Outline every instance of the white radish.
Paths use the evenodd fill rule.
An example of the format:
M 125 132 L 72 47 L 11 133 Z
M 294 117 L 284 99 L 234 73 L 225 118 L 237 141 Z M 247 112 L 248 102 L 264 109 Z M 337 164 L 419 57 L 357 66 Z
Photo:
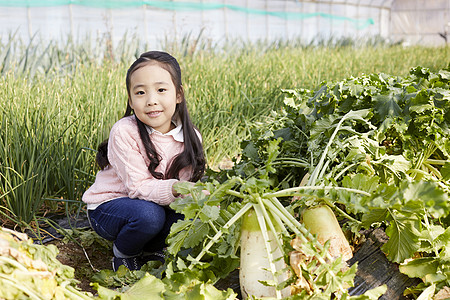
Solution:
M 326 241 L 330 240 L 329 252 L 332 257 L 336 258 L 342 255 L 342 258 L 345 262 L 353 257 L 353 252 L 332 210 L 326 205 L 319 205 L 321 206 L 311 207 L 302 212 L 302 222 L 310 233 L 317 235 L 318 241 L 323 245 Z
M 240 245 L 241 249 L 240 262 L 240 272 L 239 274 L 242 298 L 245 299 L 250 296 L 258 298 L 270 297 L 273 298 L 284 298 L 290 296 L 290 289 L 289 287 L 277 292 L 275 286 L 267 286 L 260 282 L 260 281 L 281 283 L 289 278 L 287 272 L 278 272 L 286 268 L 286 265 L 283 258 L 283 252 L 279 247 L 272 232 L 266 229 L 264 230 L 268 237 L 268 242 L 265 238 L 261 227 L 258 221 L 255 209 L 250 209 L 244 216 L 242 221 Z M 280 273 L 275 280 L 272 270 L 273 266 L 276 270 L 276 274 Z M 267 252 L 266 241 L 270 245 L 271 251 Z M 274 265 L 271 266 L 271 260 Z

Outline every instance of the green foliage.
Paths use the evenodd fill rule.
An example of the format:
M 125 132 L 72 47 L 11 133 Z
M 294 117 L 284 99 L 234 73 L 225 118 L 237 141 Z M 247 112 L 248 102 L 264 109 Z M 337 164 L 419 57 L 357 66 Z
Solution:
M 221 291 L 216 288 L 209 282 L 200 276 L 198 272 L 186 271 L 181 274 L 180 273 L 161 279 L 160 269 L 150 262 L 138 271 L 130 271 L 123 266 L 120 266 L 118 271 L 114 272 L 109 270 L 104 270 L 95 276 L 93 286 L 98 292 L 98 299 L 137 299 L 171 299 L 182 300 L 186 299 L 213 300 L 222 300 L 235 299 L 236 295 L 231 289 L 225 291 Z M 105 287 L 114 287 L 118 287 L 113 290 Z
M 351 77 L 338 82 L 325 83 L 315 90 L 298 89 L 286 90 L 285 110 L 272 115 L 276 118 L 268 124 L 260 123 L 253 126 L 251 138 L 243 143 L 241 159 L 234 169 L 228 173 L 249 176 L 264 166 L 272 141 L 282 138 L 278 162 L 272 173 L 273 188 L 299 186 L 306 173 L 311 175 L 299 198 L 291 205 L 291 209 L 300 210 L 322 200 L 332 207 L 347 221 L 345 225 L 357 234 L 360 229 L 383 226 L 390 240 L 381 247 L 390 260 L 401 264 L 400 270 L 412 277 L 421 277 L 424 281 L 421 291 L 431 284 L 436 286 L 436 292 L 449 283 L 448 247 L 448 217 L 450 210 L 448 195 L 450 184 L 448 175 L 449 155 L 450 87 L 448 67 L 435 73 L 423 67 L 412 68 L 408 76 L 400 77 L 383 74 L 374 74 Z M 278 197 L 295 195 L 279 191 Z M 317 185 L 323 188 L 312 190 L 309 185 Z M 360 118 L 348 118 L 349 114 L 354 114 Z M 299 187 L 286 190 L 298 191 Z
M 95 286 L 106 288 L 114 288 L 119 292 L 123 292 L 127 291 L 130 287 L 138 281 L 142 279 L 148 273 L 156 277 L 161 278 L 161 273 L 165 270 L 161 262 L 157 261 L 150 261 L 140 269 L 142 270 L 134 270 L 130 271 L 124 266 L 120 266 L 116 273 L 115 271 L 109 269 L 103 270 L 93 275 L 92 282 L 98 284 Z
M 250 209 L 254 210 L 256 224 L 251 225 L 252 231 L 259 230 L 264 237 L 269 260 L 273 263 L 270 253 L 274 252 L 270 245 L 267 232 L 271 232 L 279 248 L 283 250 L 286 262 L 289 262 L 288 254 L 292 251 L 291 245 L 281 242 L 291 240 L 294 236 L 302 240 L 299 250 L 312 259 L 307 263 L 302 264 L 302 270 L 310 285 L 311 291 L 303 290 L 292 298 L 297 299 L 313 299 L 317 297 L 328 299 L 336 294 L 344 294 L 348 299 L 352 299 L 344 287 L 352 285 L 357 266 L 347 269 L 341 258 L 332 260 L 327 251 L 328 244 L 323 247 L 311 233 L 291 215 L 277 199 L 277 195 L 293 194 L 302 194 L 301 189 L 293 189 L 274 191 L 271 187 L 270 175 L 276 170 L 273 166 L 278 159 L 280 140 L 272 140 L 267 147 L 267 159 L 262 167 L 252 176 L 246 178 L 238 177 L 231 177 L 224 182 L 210 181 L 193 186 L 188 183 L 176 185 L 177 191 L 188 196 L 171 203 L 172 208 L 185 215 L 185 221 L 179 221 L 172 228 L 168 239 L 170 252 L 172 256 L 168 263 L 167 279 L 171 279 L 177 274 L 183 274 L 187 271 L 197 273 L 199 278 L 205 277 L 209 281 L 214 281 L 229 274 L 235 268 L 234 263 L 240 254 L 236 251 L 239 244 L 240 221 Z M 274 276 L 274 280 L 263 284 L 275 286 L 279 290 L 291 284 L 296 279 L 291 278 L 284 282 L 277 282 L 277 272 L 272 265 L 270 270 Z M 375 299 L 384 292 L 385 286 L 367 293 L 362 299 Z M 208 213 L 215 210 L 220 205 L 220 214 L 213 214 Z M 234 198 L 228 206 L 229 197 Z M 189 249 L 187 255 L 182 253 Z M 228 265 L 233 268 L 223 268 Z
M 448 138 L 449 134 L 448 122 L 450 113 L 448 104 L 450 95 L 446 69 L 434 74 L 426 69 L 419 67 L 411 70 L 410 75 L 404 78 L 379 74 L 364 75 L 345 79 L 339 82 L 324 84 L 316 90 L 286 90 L 286 110 L 278 113 L 277 121 L 267 127 L 263 122 L 253 128 L 253 140 L 244 142 L 241 169 L 247 170 L 251 169 L 250 165 L 256 167 L 262 159 L 265 140 L 283 138 L 282 155 L 287 158 L 301 158 L 315 166 L 323 149 L 339 120 L 350 111 L 367 110 L 366 124 L 362 123 L 356 126 L 347 123 L 348 133 L 341 132 L 338 141 L 333 145 L 341 154 L 329 154 L 332 163 L 348 161 L 339 170 L 356 162 L 361 171 L 379 175 L 385 183 L 391 180 L 400 180 L 406 176 L 416 179 L 443 178 L 447 173 L 445 164 L 449 154 Z M 298 184 L 303 174 L 295 169 L 298 175 L 291 179 L 292 185 Z M 286 176 L 284 165 L 279 171 L 278 176 Z M 349 151 L 341 151 L 342 147 L 348 147 Z M 254 149 L 250 153 L 245 149 Z M 439 172 L 442 168 L 444 175 Z

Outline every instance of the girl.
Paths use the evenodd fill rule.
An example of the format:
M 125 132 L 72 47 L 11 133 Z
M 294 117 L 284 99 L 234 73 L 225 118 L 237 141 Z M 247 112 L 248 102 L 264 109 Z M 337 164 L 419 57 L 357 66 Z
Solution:
M 174 188 L 174 184 L 179 181 L 198 181 L 203 175 L 205 168 L 205 161 L 200 134 L 191 123 L 186 104 L 179 65 L 175 58 L 165 52 L 151 51 L 142 54 L 129 68 L 126 78 L 126 84 L 128 95 L 128 103 L 124 117 L 114 124 L 109 135 L 109 140 L 100 144 L 96 160 L 100 168 L 94 183 L 84 194 L 82 199 L 87 205 L 89 219 L 94 230 L 103 238 L 113 241 L 113 270 L 116 271 L 121 264 L 132 270 L 137 270 L 149 260 L 165 261 L 161 250 L 166 246 L 165 241 L 172 224 L 183 217 L 169 208 L 169 204 L 173 202 L 178 195 Z

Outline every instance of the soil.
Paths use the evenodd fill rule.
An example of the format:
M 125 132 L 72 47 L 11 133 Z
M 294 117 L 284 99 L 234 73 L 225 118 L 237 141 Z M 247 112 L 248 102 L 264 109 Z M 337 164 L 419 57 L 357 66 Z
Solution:
M 59 252 L 57 258 L 61 263 L 72 267 L 75 271 L 75 277 L 79 282 L 78 287 L 82 290 L 94 294 L 97 292 L 89 285 L 92 281 L 92 276 L 100 270 L 108 269 L 112 269 L 111 261 L 112 257 L 111 250 L 102 245 L 95 243 L 91 244 L 89 247 L 85 247 L 80 244 L 73 241 L 66 241 L 60 239 L 49 242 L 49 244 L 53 244 L 58 248 Z

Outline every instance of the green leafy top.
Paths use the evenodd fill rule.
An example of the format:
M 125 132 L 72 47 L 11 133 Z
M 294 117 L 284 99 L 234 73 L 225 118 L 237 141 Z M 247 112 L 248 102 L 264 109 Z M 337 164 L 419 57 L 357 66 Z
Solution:
M 272 190 L 292 188 L 300 185 L 306 174 L 311 175 L 306 184 L 330 188 L 304 191 L 298 201 L 291 203 L 290 197 L 285 198 L 285 205 L 295 210 L 323 201 L 332 207 L 346 219 L 346 226 L 356 233 L 362 228 L 383 226 L 390 239 L 382 248 L 389 259 L 402 264 L 401 270 L 412 277 L 420 274 L 426 284 L 435 284 L 438 289 L 450 283 L 450 273 L 448 227 L 450 223 L 448 197 L 450 182 L 450 67 L 434 73 L 425 68 L 418 67 L 411 70 L 409 75 L 403 78 L 384 74 L 373 74 L 350 78 L 334 83 L 324 83 L 315 90 L 286 90 L 285 108 L 279 112 L 273 112 L 267 123 L 256 123 L 251 129 L 251 137 L 242 143 L 242 155 L 232 171 L 227 172 L 249 178 L 263 168 L 270 154 L 270 142 L 281 139 L 279 152 L 269 176 Z M 431 272 L 424 275 L 423 267 L 428 261 Z M 354 193 L 349 190 L 364 191 L 368 194 Z M 423 256 L 425 261 L 415 260 Z
M 335 148 L 348 147 L 337 156 L 329 155 L 335 161 L 330 163 L 329 169 L 333 169 L 338 161 L 342 162 L 346 158 L 358 162 L 359 168 L 368 173 L 373 172 L 380 176 L 382 182 L 399 181 L 407 176 L 417 180 L 421 179 L 446 181 L 450 179 L 448 175 L 449 165 L 448 161 L 450 147 L 449 136 L 450 106 L 449 69 L 442 70 L 437 73 L 432 73 L 427 69 L 418 67 L 411 70 L 408 77 L 403 78 L 382 74 L 372 74 L 349 78 L 336 83 L 325 83 L 316 90 L 286 90 L 285 109 L 277 113 L 273 113 L 267 124 L 257 123 L 252 129 L 251 138 L 242 144 L 243 152 L 238 165 L 235 169 L 239 174 L 249 175 L 264 162 L 267 155 L 267 142 L 281 137 L 283 141 L 280 157 L 296 159 L 297 165 L 293 161 L 278 168 L 275 182 L 288 182 L 290 186 L 298 185 L 303 175 L 316 165 L 325 146 L 339 120 L 350 111 L 367 111 L 364 122 L 347 124 L 348 132 L 341 131 Z M 401 167 L 400 172 L 393 168 Z M 348 157 L 352 152 L 354 156 Z

